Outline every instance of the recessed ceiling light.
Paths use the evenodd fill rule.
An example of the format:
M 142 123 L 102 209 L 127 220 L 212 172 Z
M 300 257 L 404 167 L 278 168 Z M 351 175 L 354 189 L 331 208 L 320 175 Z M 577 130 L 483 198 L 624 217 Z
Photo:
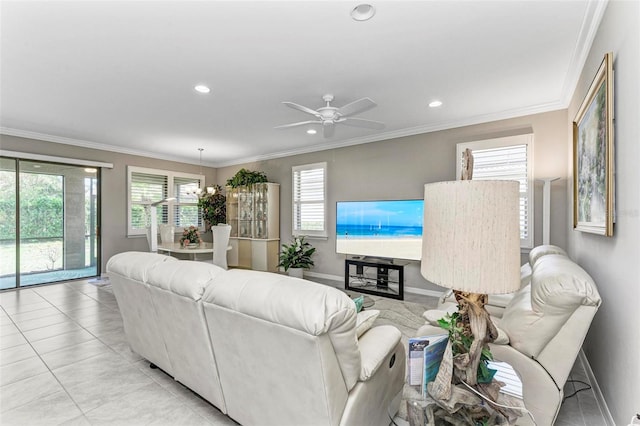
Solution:
M 444 103 L 440 102 L 442 101 L 436 100 L 429 103 L 429 107 L 433 108 L 438 107 L 439 107 Z
M 314 129 L 308 129 L 306 132 L 307 134 L 312 135 L 316 134 L 318 132 Z
M 351 12 L 351 16 L 354 20 L 359 21 L 365 21 L 371 19 L 375 14 L 375 9 L 372 5 L 368 4 L 360 4 L 354 8 Z
M 83 170 L 87 173 L 93 173 L 97 172 L 97 169 L 93 168 L 86 168 Z
M 204 85 L 198 85 L 194 87 L 195 90 L 200 93 L 205 93 L 205 94 L 210 92 L 210 88 Z

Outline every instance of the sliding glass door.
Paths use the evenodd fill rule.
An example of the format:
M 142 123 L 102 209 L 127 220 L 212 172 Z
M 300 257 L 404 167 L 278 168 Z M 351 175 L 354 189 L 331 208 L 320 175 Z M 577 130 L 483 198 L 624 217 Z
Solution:
M 0 248 L 1 252 L 0 269 L 0 289 L 19 287 L 98 275 L 99 230 L 99 169 L 80 166 L 4 158 L 0 158 Z
M 0 158 L 0 289 L 13 288 L 17 287 L 17 280 L 16 267 L 19 247 L 16 243 L 17 239 L 17 198 L 16 159 Z

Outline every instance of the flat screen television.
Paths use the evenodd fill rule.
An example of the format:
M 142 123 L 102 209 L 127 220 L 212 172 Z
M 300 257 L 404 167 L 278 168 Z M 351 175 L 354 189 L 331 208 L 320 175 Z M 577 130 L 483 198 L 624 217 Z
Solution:
M 416 200 L 356 201 L 338 201 L 336 207 L 336 251 L 340 254 L 395 259 L 420 260 L 422 248 L 423 199 Z

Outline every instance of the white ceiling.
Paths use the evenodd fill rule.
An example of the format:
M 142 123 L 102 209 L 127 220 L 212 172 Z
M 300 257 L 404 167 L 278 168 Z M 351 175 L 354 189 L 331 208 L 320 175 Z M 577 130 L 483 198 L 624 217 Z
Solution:
M 1 66 L 0 125 L 2 133 L 194 163 L 198 163 L 199 147 L 203 147 L 203 164 L 213 167 L 374 141 L 563 108 L 567 106 L 606 3 L 601 1 L 452 1 L 371 1 L 378 13 L 366 23 L 352 20 L 349 12 L 360 2 L 346 1 L 249 2 L 243 1 L 53 1 L 37 2 L 1 1 Z M 357 116 L 386 123 L 384 131 L 338 126 L 332 138 L 306 134 L 307 126 L 277 130 L 275 126 L 314 118 L 280 103 L 287 100 L 315 109 L 322 106 L 322 94 L 333 93 L 337 107 L 367 96 L 379 105 Z M 205 96 L 192 89 L 197 84 L 206 84 L 213 90 Z M 437 98 L 445 104 L 438 108 L 428 108 L 428 103 Z

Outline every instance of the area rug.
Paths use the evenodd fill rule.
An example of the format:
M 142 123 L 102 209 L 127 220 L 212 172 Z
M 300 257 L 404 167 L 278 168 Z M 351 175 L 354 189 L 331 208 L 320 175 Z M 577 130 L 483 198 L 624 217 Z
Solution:
M 96 286 L 99 287 L 109 286 L 110 284 L 109 277 L 105 276 L 102 276 L 87 280 L 88 283 Z

